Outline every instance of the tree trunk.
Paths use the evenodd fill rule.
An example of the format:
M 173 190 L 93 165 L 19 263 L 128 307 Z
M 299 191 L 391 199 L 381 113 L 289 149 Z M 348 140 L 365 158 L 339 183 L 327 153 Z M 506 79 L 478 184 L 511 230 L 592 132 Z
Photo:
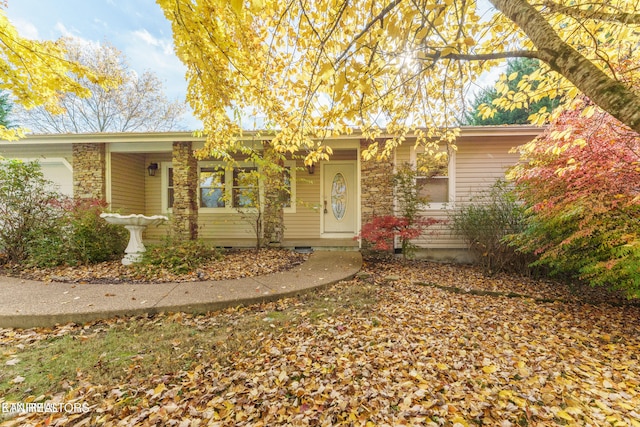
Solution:
M 628 86 L 608 76 L 594 64 L 560 38 L 545 18 L 532 6 L 524 0 L 489 0 L 494 6 L 518 26 L 529 38 L 537 48 L 538 58 L 548 64 L 552 69 L 565 77 L 594 102 L 603 109 L 640 134 L 640 96 Z

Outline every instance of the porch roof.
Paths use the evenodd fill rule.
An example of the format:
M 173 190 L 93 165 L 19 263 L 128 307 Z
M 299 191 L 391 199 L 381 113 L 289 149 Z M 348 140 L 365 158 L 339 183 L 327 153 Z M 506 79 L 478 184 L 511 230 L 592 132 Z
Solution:
M 31 134 L 18 141 L 12 141 L 0 140 L 0 145 L 38 145 L 80 143 L 121 143 L 125 144 L 142 143 L 169 143 L 177 141 L 188 141 L 204 143 L 207 136 L 196 136 L 192 131 L 174 131 L 172 132 L 142 132 L 108 133 L 58 134 Z M 467 126 L 461 127 L 461 137 L 518 136 L 529 136 L 534 137 L 541 133 L 544 128 L 535 126 L 523 125 L 509 125 L 507 126 Z M 272 137 L 263 131 L 245 131 L 240 139 L 249 141 L 258 138 L 266 141 Z M 360 140 L 363 136 L 361 130 L 354 130 L 352 134 L 326 138 L 330 140 L 337 141 Z M 386 138 L 394 136 L 389 134 L 382 134 L 379 138 Z

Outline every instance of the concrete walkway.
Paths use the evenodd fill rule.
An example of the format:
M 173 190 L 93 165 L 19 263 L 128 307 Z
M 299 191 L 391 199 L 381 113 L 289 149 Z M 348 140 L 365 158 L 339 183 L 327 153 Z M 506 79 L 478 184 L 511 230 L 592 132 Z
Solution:
M 126 316 L 146 313 L 175 312 L 203 313 L 233 306 L 244 305 L 295 295 L 353 277 L 360 270 L 362 263 L 361 253 L 354 251 L 318 251 L 313 253 L 305 263 L 289 271 L 248 278 L 218 281 L 175 283 L 143 284 L 87 284 L 32 281 L 0 276 L 0 328 L 13 328 L 47 327 L 72 322 L 79 323 L 119 316 Z

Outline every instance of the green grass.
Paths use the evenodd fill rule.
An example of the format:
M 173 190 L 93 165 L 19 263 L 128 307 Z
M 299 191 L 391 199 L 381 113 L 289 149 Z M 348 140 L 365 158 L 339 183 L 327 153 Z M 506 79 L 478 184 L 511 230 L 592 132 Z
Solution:
M 102 322 L 76 328 L 71 333 L 58 337 L 51 337 L 24 345 L 10 339 L 0 344 L 0 395 L 7 401 L 22 401 L 39 396 L 58 393 L 83 381 L 107 387 L 115 387 L 125 382 L 141 381 L 150 377 L 191 370 L 203 360 L 225 363 L 237 349 L 250 350 L 252 345 L 259 346 L 259 338 L 269 331 L 292 328 L 303 322 L 315 322 L 334 314 L 364 310 L 375 300 L 373 287 L 345 284 L 327 290 L 296 298 L 215 313 L 204 316 L 193 316 L 178 314 Z M 7 360 L 20 359 L 15 365 L 6 365 Z M 24 377 L 23 382 L 13 383 L 15 377 Z

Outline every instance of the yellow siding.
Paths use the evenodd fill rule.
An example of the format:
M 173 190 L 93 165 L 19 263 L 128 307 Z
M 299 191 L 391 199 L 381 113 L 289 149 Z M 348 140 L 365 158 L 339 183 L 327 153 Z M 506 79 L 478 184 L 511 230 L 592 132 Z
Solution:
M 171 153 L 159 153 L 155 154 L 148 154 L 145 158 L 143 171 L 151 163 L 158 163 L 159 167 L 155 176 L 148 176 L 148 172 L 144 179 L 144 187 L 145 191 L 144 196 L 144 208 L 145 214 L 149 216 L 156 215 L 167 215 L 170 219 L 170 214 L 162 207 L 162 194 L 164 190 L 162 187 L 163 181 L 163 164 L 171 163 L 172 157 Z M 166 224 L 161 226 L 148 228 L 145 232 L 145 238 L 153 240 L 159 240 L 168 235 L 170 227 Z
M 146 172 L 146 167 L 144 155 L 138 154 L 111 153 L 111 206 L 113 210 L 119 211 L 125 214 L 142 214 L 146 213 L 145 206 L 145 188 L 144 184 Z
M 284 239 L 318 238 L 320 231 L 320 216 L 318 208 L 320 188 L 320 177 L 318 169 L 313 175 L 309 175 L 305 170 L 296 170 L 296 207 L 295 213 L 285 212 L 285 228 Z M 246 214 L 244 219 L 240 213 L 210 213 L 200 210 L 199 217 L 200 226 L 199 235 L 206 239 L 232 241 L 236 239 L 255 239 L 255 232 L 253 226 L 256 217 L 251 214 Z M 298 161 L 297 166 L 302 167 L 302 162 Z
M 506 171 L 518 161 L 519 156 L 513 153 L 509 153 L 510 149 L 518 145 L 528 142 L 528 139 L 502 138 L 493 138 L 489 141 L 462 141 L 456 154 L 456 204 L 467 203 L 476 195 L 482 191 L 488 189 L 497 179 L 504 178 Z
M 302 160 L 297 161 L 295 198 L 296 202 L 295 213 L 285 211 L 284 217 L 285 225 L 284 240 L 306 241 L 304 239 L 318 239 L 320 235 L 320 168 L 316 167 L 315 173 L 311 175 L 305 170 Z M 221 213 L 202 210 L 198 214 L 199 222 L 199 236 L 204 239 L 215 241 L 222 241 L 228 244 L 236 242 L 240 244 L 253 244 L 255 237 L 253 225 L 255 217 L 248 213 L 243 220 L 241 214 L 233 212 Z M 162 163 L 171 162 L 171 154 L 148 154 L 144 160 L 144 166 L 156 161 L 161 166 L 156 177 L 145 177 L 145 211 L 146 215 L 164 214 L 162 207 L 163 178 L 161 176 L 163 172 Z M 145 237 L 154 240 L 160 239 L 168 233 L 167 226 L 146 230 Z M 355 150 L 335 151 L 338 158 L 353 159 L 357 155 Z
M 423 211 L 423 215 L 446 221 L 452 209 L 470 203 L 473 198 L 490 187 L 497 179 L 504 178 L 506 170 L 518 161 L 518 154 L 508 153 L 512 148 L 530 141 L 531 137 L 510 137 L 460 138 L 457 143 L 458 150 L 455 154 L 455 173 L 452 177 L 455 181 L 455 204 L 444 209 L 427 209 Z M 418 246 L 426 248 L 463 248 L 467 246 L 462 239 L 452 234 L 447 223 L 430 228 L 431 232 L 426 234 L 415 241 Z M 410 160 L 410 143 L 401 147 L 398 151 L 396 159 L 398 163 Z
M 285 213 L 285 228 L 284 239 L 293 239 L 318 238 L 320 234 L 320 169 L 317 165 L 313 175 L 309 175 L 306 170 L 298 170 L 296 184 L 296 213 Z M 299 168 L 303 166 L 300 160 L 297 165 Z

